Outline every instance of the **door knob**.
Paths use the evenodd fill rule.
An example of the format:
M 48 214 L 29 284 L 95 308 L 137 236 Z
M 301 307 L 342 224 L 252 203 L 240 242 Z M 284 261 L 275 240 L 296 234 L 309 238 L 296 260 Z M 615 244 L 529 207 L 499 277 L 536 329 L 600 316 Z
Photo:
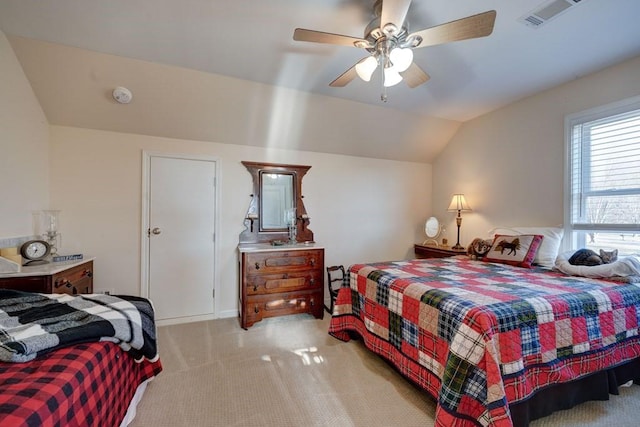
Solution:
M 152 229 L 152 233 L 155 235 L 157 235 L 161 234 L 161 229 L 157 227 L 156 227 Z

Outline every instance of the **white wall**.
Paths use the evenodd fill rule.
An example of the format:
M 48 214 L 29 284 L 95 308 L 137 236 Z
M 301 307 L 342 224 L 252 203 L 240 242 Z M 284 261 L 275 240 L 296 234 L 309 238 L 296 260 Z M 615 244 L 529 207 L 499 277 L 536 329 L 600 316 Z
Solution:
M 464 215 L 461 230 L 461 244 L 467 246 L 474 237 L 485 237 L 490 229 L 497 226 L 555 226 L 563 223 L 564 149 L 564 119 L 566 115 L 640 94 L 640 56 L 623 63 L 522 100 L 506 107 L 465 123 L 433 164 L 433 212 L 447 224 L 447 234 L 455 241 L 456 228 L 453 213 L 446 212 L 452 193 L 463 192 L 474 211 Z
M 181 140 L 68 127 L 51 126 L 51 203 L 61 211 L 62 252 L 79 252 L 95 256 L 95 290 L 111 288 L 120 293 L 140 294 L 140 262 L 142 150 L 216 156 L 220 161 L 221 181 L 218 188 L 220 192 L 219 269 L 218 315 L 234 316 L 237 309 L 237 265 L 236 248 L 252 189 L 251 176 L 240 162 L 244 160 L 312 165 L 303 182 L 305 206 L 311 218 L 310 227 L 319 243 L 325 246 L 325 265 L 409 258 L 413 253 L 413 243 L 423 239 L 422 227 L 431 207 L 431 166 L 426 164 L 372 159 L 320 153 L 269 149 L 217 143 Z
M 0 31 L 0 238 L 31 235 L 33 231 L 32 226 L 32 210 L 49 209 L 48 160 L 49 156 L 48 123 L 40 106 L 5 35 Z

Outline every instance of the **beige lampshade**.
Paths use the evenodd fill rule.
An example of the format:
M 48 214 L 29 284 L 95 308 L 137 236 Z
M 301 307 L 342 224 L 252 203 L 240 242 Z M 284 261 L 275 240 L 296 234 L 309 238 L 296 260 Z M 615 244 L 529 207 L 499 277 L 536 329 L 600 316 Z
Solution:
M 470 211 L 472 210 L 468 204 L 463 194 L 454 194 L 451 201 L 448 211 Z

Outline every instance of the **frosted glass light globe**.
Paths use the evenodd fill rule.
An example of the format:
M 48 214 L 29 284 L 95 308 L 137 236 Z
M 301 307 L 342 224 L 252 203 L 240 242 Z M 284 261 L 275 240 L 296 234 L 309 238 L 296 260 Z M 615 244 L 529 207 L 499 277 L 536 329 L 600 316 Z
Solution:
M 386 87 L 390 87 L 395 85 L 401 82 L 402 81 L 402 77 L 395 69 L 395 67 L 384 68 L 384 86 Z
M 378 65 L 377 59 L 373 56 L 370 56 L 358 62 L 355 67 L 356 72 L 361 79 L 367 82 L 369 82 L 373 73 Z
M 408 69 L 411 64 L 413 60 L 413 53 L 412 49 L 406 48 L 395 48 L 389 53 L 389 58 L 392 64 L 394 69 L 398 72 L 402 72 Z

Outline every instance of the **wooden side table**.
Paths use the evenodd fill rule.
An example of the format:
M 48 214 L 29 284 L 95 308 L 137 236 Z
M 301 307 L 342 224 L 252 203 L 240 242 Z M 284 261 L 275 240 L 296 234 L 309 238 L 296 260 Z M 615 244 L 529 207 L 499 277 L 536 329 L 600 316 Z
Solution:
M 23 267 L 21 273 L 2 275 L 0 278 L 0 288 L 19 290 L 28 292 L 47 293 L 65 293 L 70 295 L 85 294 L 93 293 L 93 259 L 71 262 L 51 263 L 39 266 Z
M 449 257 L 457 255 L 462 255 L 466 254 L 466 250 L 454 250 L 449 247 L 435 246 L 415 244 L 414 249 L 415 254 L 417 259 L 438 258 L 442 258 Z

